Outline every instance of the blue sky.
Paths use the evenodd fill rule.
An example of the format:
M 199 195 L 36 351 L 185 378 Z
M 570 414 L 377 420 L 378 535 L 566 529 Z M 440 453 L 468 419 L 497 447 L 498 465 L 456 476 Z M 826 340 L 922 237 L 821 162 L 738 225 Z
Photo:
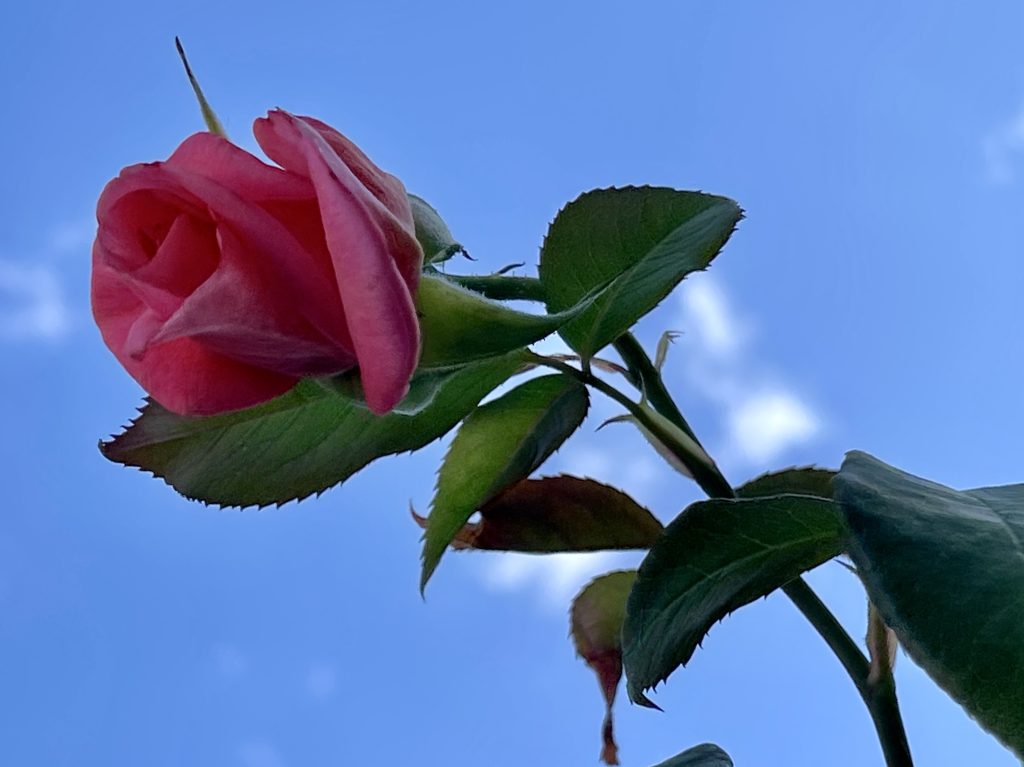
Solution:
M 838 465 L 845 449 L 864 449 L 908 470 L 960 487 L 1022 482 L 1024 287 L 1024 64 L 1018 43 L 1024 12 L 1017 3 L 633 3 L 557 3 L 401 3 L 17 3 L 0 12 L 7 33 L 0 55 L 4 171 L 0 176 L 0 336 L 5 504 L 0 527 L 0 762 L 24 766 L 283 767 L 362 764 L 501 765 L 597 764 L 601 707 L 597 686 L 566 641 L 568 598 L 590 573 L 636 562 L 636 556 L 538 559 L 492 555 L 448 556 L 423 603 L 417 594 L 418 532 L 407 517 L 408 503 L 427 508 L 442 445 L 382 462 L 318 500 L 262 512 L 217 511 L 186 502 L 161 483 L 103 461 L 95 443 L 130 418 L 141 393 L 103 346 L 89 317 L 87 284 L 93 204 L 104 183 L 124 165 L 165 157 L 202 123 L 172 46 L 181 34 L 209 97 L 235 140 L 251 149 L 250 120 L 277 105 L 331 122 L 438 208 L 486 270 L 535 257 L 546 224 L 563 203 L 589 187 L 643 183 L 710 190 L 737 198 L 749 215 L 719 261 L 643 322 L 639 335 L 650 344 L 667 328 L 684 331 L 668 362 L 669 383 L 733 481 L 788 464 Z M 742 765 L 880 765 L 868 717 L 828 650 L 785 600 L 774 596 L 727 619 L 658 695 L 664 714 L 619 704 L 616 721 L 624 765 L 645 767 L 699 741 L 717 741 Z M 624 486 L 666 520 L 699 495 L 622 427 L 592 432 L 613 407 L 597 399 L 594 418 L 545 469 L 590 473 Z M 896 671 L 911 744 L 921 765 L 1011 765 L 1015 761 L 903 656 Z M 863 631 L 863 597 L 847 571 L 829 564 L 810 578 L 855 633 Z

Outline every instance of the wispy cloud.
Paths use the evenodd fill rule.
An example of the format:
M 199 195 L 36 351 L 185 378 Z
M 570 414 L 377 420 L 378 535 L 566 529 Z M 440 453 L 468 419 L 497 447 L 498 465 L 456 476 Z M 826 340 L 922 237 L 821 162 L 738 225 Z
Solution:
M 982 147 L 989 179 L 995 184 L 1011 184 L 1017 179 L 1020 167 L 1024 160 L 1024 103 L 1015 114 L 984 137 Z
M 535 555 L 515 553 L 491 554 L 484 574 L 484 582 L 490 589 L 505 592 L 532 590 L 540 597 L 542 607 L 551 611 L 561 613 L 567 610 L 573 597 L 580 591 L 585 584 L 601 573 L 624 566 L 635 566 L 639 558 L 635 553 L 603 552 L 563 553 L 544 555 Z
M 52 266 L 4 260 L 0 260 L 0 341 L 18 341 L 37 340 L 56 341 L 64 337 L 70 329 L 69 313 L 66 305 L 56 269 Z
M 723 289 L 710 274 L 700 274 L 685 283 L 680 293 L 679 327 L 683 332 L 680 352 L 669 359 L 681 359 L 683 375 L 692 389 L 720 410 L 724 425 L 722 441 L 712 452 L 723 466 L 767 468 L 788 451 L 814 438 L 820 432 L 821 420 L 793 386 L 784 382 L 777 373 L 749 354 L 753 323 L 734 312 Z
M 69 268 L 75 269 L 86 268 L 89 261 L 89 243 L 95 235 L 96 223 L 91 217 L 62 222 L 52 228 L 32 252 L 15 259 L 0 257 L 0 343 L 9 343 L 39 341 L 55 342 L 66 338 L 72 328 L 72 313 L 62 286 L 64 271 Z
M 735 315 L 724 292 L 714 279 L 710 279 L 705 275 L 698 275 L 686 284 L 685 298 L 682 302 L 681 317 L 682 325 L 704 354 L 717 360 L 733 360 L 749 336 L 749 327 Z

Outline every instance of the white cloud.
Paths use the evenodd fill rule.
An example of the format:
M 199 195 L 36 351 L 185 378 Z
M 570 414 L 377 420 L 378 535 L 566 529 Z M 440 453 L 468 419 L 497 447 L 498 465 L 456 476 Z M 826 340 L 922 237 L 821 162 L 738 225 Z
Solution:
M 1016 180 L 1019 166 L 1024 160 L 1024 104 L 1013 117 L 984 137 L 982 147 L 989 177 L 994 184 L 1009 184 Z
M 53 341 L 64 337 L 70 328 L 69 315 L 55 269 L 41 264 L 28 264 L 11 261 L 0 261 L 0 341 L 44 340 Z
M 275 748 L 269 743 L 263 740 L 254 740 L 242 744 L 238 750 L 238 761 L 245 767 L 283 767 L 284 763 Z
M 719 410 L 723 425 L 720 442 L 711 452 L 726 469 L 766 468 L 789 450 L 812 439 L 820 431 L 820 419 L 804 401 L 772 371 L 757 370 L 748 357 L 753 324 L 733 310 L 724 289 L 706 273 L 684 282 L 679 313 L 672 327 L 683 332 L 677 349 L 669 354 L 665 374 L 672 389 L 672 369 L 683 374 L 689 392 L 697 394 Z M 599 433 L 579 431 L 568 445 L 555 456 L 545 473 L 564 473 L 588 477 L 620 487 L 653 509 L 672 472 L 627 424 L 610 425 Z M 635 567 L 640 558 L 639 552 L 598 552 L 537 555 L 514 553 L 472 555 L 486 586 L 501 592 L 534 592 L 548 610 L 564 611 L 575 594 L 593 577 L 616 567 Z M 591 414 L 594 422 L 621 413 L 621 407 L 603 397 L 593 398 Z M 556 335 L 540 344 L 539 353 L 562 354 L 570 351 Z
M 819 430 L 818 420 L 805 405 L 789 391 L 765 391 L 756 394 L 736 406 L 729 414 L 729 437 L 731 442 L 740 452 L 742 457 L 752 464 L 767 464 L 772 462 L 791 447 L 805 442 L 813 437 Z
M 323 701 L 332 696 L 337 688 L 338 673 L 335 665 L 324 663 L 319 663 L 312 666 L 306 675 L 305 686 L 310 696 L 317 700 Z
M 748 327 L 733 314 L 723 291 L 714 280 L 701 275 L 688 284 L 682 306 L 682 324 L 687 334 L 692 335 L 705 353 L 717 358 L 731 358 L 736 354 L 748 336 Z
M 669 359 L 682 359 L 683 373 L 692 390 L 720 409 L 725 424 L 723 443 L 711 451 L 723 468 L 767 468 L 789 450 L 813 439 L 820 432 L 821 420 L 792 387 L 780 381 L 773 371 L 766 371 L 746 354 L 752 334 L 750 322 L 734 313 L 722 288 L 708 274 L 700 274 L 685 283 L 681 292 L 680 328 L 683 332 L 680 344 L 683 348 Z
M 616 560 L 621 558 L 621 554 L 609 552 L 590 552 L 586 553 L 561 553 L 545 555 L 536 555 L 517 553 L 491 554 L 484 577 L 486 585 L 497 591 L 519 591 L 533 588 L 541 596 L 545 607 L 557 611 L 568 609 L 571 600 L 585 584 L 599 574 L 613 568 Z

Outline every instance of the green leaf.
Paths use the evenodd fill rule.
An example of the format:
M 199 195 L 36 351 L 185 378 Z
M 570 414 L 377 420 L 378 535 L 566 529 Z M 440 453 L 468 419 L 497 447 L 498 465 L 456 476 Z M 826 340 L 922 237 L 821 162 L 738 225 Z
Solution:
M 460 252 L 464 252 L 462 245 L 455 240 L 447 225 L 436 210 L 422 198 L 412 194 L 407 194 L 412 210 L 415 228 L 415 235 L 423 250 L 425 264 L 439 263 L 448 259 Z
M 689 749 L 655 766 L 656 767 L 733 767 L 733 762 L 726 752 L 715 744 L 705 743 Z
M 596 290 L 605 289 L 585 312 L 565 325 L 559 332 L 569 345 L 584 357 L 590 357 L 630 328 L 641 317 L 653 309 L 689 273 L 706 268 L 722 248 L 743 214 L 736 203 L 724 197 L 652 187 L 630 187 L 589 191 L 565 207 L 550 226 L 541 254 L 540 277 L 546 291 L 548 311 L 555 313 L 568 309 Z
M 589 402 L 586 388 L 572 377 L 556 374 L 529 380 L 501 397 L 478 408 L 465 421 L 454 438 L 439 473 L 437 487 L 424 538 L 421 592 L 425 587 L 446 549 L 474 512 L 512 484 L 526 477 L 541 465 L 579 426 L 585 417 Z
M 849 527 L 849 553 L 859 571 L 873 604 L 908 652 L 965 709 L 1019 757 L 1024 757 L 1024 485 L 982 488 L 962 492 L 904 473 L 866 454 L 851 451 L 834 481 L 835 496 Z
M 423 338 L 423 346 L 419 365 L 421 370 L 451 366 L 505 353 L 524 347 L 539 340 L 555 331 L 570 318 L 578 313 L 580 308 L 558 315 L 537 315 L 520 312 L 461 287 L 437 274 L 424 274 L 421 279 L 416 300 Z
M 570 613 L 570 631 L 577 653 L 596 674 L 607 707 L 602 727 L 603 746 L 600 759 L 607 765 L 618 765 L 617 746 L 614 739 L 613 718 L 612 710 L 619 682 L 622 676 L 621 631 L 624 618 L 626 601 L 636 576 L 636 570 L 611 572 L 592 580 L 574 599 Z
M 625 549 L 648 549 L 664 528 L 650 511 L 619 490 L 590 479 L 560 475 L 549 477 L 523 480 L 512 485 L 480 508 L 481 522 L 465 524 L 456 534 L 451 543 L 452 548 L 527 552 L 534 553 L 579 552 Z M 428 520 L 413 513 L 417 522 L 424 528 Z
M 108 459 L 154 473 L 188 498 L 226 506 L 276 505 L 321 492 L 341 482 L 378 457 L 418 449 L 448 432 L 491 391 L 523 367 L 525 357 L 518 352 L 450 371 L 436 391 L 429 405 L 410 416 L 395 412 L 379 417 L 343 396 L 334 394 L 312 381 L 301 382 L 293 390 L 268 403 L 241 411 L 205 418 L 177 416 L 151 401 L 127 430 L 99 447 Z
M 444 385 L 458 368 L 451 367 L 423 370 L 415 373 L 410 381 L 409 390 L 401 402 L 392 409 L 391 413 L 405 415 L 415 415 L 431 405 L 438 394 L 444 390 Z M 314 379 L 319 384 L 333 394 L 341 395 L 362 409 L 368 408 L 357 367 L 342 374 Z M 524 359 L 524 369 L 532 364 Z
M 686 664 L 712 625 L 730 612 L 774 591 L 804 572 L 840 554 L 843 528 L 831 501 L 804 495 L 780 495 L 764 498 L 733 500 L 717 499 L 692 504 L 667 527 L 642 564 L 627 607 L 627 617 L 623 631 L 624 657 L 630 699 L 639 704 L 653 705 L 643 693 L 668 677 L 678 666 Z
M 837 472 L 832 470 L 813 467 L 794 467 L 779 471 L 766 473 L 759 476 L 736 489 L 736 495 L 741 498 L 750 498 L 789 494 L 811 495 L 828 499 L 832 499 L 832 481 Z

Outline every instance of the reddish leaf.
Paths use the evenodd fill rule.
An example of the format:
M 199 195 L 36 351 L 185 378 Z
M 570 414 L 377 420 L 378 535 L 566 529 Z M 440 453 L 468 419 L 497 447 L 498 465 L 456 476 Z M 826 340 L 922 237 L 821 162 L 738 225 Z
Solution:
M 453 549 L 473 549 L 546 553 L 649 548 L 664 527 L 651 513 L 623 492 L 590 479 L 562 475 L 520 481 L 480 508 L 481 522 L 467 524 L 457 533 L 451 544 Z M 413 512 L 413 517 L 421 527 L 425 527 L 426 519 Z
M 574 601 L 571 610 L 571 633 L 577 652 L 597 676 L 606 704 L 606 712 L 602 727 L 603 743 L 601 758 L 604 764 L 618 765 L 617 746 L 614 740 L 612 709 L 618 685 L 622 675 L 621 630 L 624 619 L 626 601 L 636 576 L 635 569 L 609 573 L 594 580 L 583 589 Z

